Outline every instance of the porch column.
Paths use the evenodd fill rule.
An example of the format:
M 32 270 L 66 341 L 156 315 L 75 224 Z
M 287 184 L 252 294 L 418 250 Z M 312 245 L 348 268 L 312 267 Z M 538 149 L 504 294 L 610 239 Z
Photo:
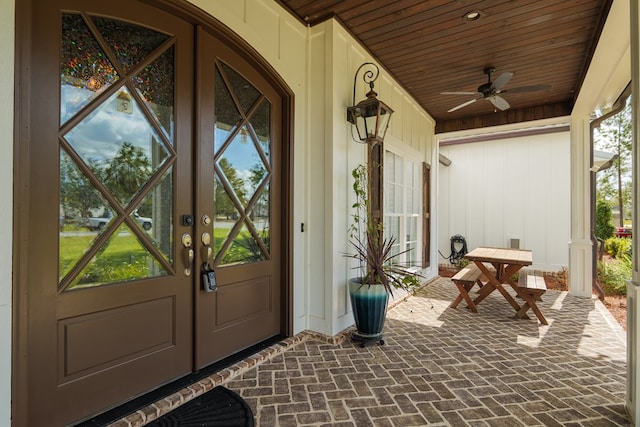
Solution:
M 571 118 L 570 142 L 571 148 L 571 239 L 569 243 L 569 292 L 574 295 L 582 297 L 591 297 L 592 293 L 592 244 L 590 236 L 590 141 L 590 119 L 588 115 L 573 114 Z
M 640 308 L 640 279 L 638 271 L 640 264 L 640 246 L 637 234 L 640 217 L 640 209 L 638 205 L 640 200 L 640 186 L 637 181 L 640 176 L 640 86 L 640 21 L 638 0 L 631 0 L 630 5 L 630 26 L 632 101 L 632 123 L 633 131 L 632 168 L 633 172 L 632 179 L 633 190 L 632 219 L 635 231 L 632 240 L 632 249 L 633 267 L 632 280 L 627 283 L 627 378 L 626 407 L 634 425 L 640 425 L 638 417 L 640 413 L 640 373 L 637 367 L 638 357 L 640 350 L 640 338 L 638 325 Z

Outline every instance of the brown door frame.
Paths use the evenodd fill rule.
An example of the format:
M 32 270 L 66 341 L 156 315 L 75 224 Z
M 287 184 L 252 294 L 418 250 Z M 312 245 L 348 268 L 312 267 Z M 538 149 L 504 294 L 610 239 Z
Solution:
M 29 260 L 30 246 L 38 243 L 30 240 L 28 232 L 30 219 L 36 209 L 30 206 L 28 196 L 30 187 L 29 154 L 32 124 L 29 120 L 33 96 L 38 91 L 37 87 L 30 86 L 31 54 L 41 54 L 36 46 L 32 46 L 32 32 L 36 30 L 31 21 L 33 6 L 30 0 L 16 2 L 15 98 L 14 141 L 14 171 L 13 236 L 12 357 L 12 418 L 15 425 L 25 424 L 29 418 L 29 375 L 28 360 L 30 352 L 38 350 L 29 342 L 30 336 L 27 329 L 30 306 L 29 302 L 28 275 L 38 270 L 38 261 Z M 205 15 L 195 6 L 183 0 L 138 0 L 144 3 L 148 3 L 161 10 L 173 13 L 194 25 L 200 25 L 243 54 L 250 63 L 264 72 L 265 76 L 282 97 L 282 160 L 279 172 L 284 179 L 282 183 L 281 218 L 282 244 L 281 280 L 283 284 L 281 296 L 281 329 L 284 335 L 291 336 L 293 329 L 293 300 L 292 295 L 293 273 L 293 155 L 294 97 L 293 92 L 267 61 L 256 53 L 254 49 L 212 16 Z M 42 102 L 52 111 L 58 108 L 44 96 Z

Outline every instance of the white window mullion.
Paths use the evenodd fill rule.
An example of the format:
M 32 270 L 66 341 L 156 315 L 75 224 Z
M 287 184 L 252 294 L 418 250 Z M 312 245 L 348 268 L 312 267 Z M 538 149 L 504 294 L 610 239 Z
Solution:
M 404 252 L 393 261 L 405 266 L 416 266 L 420 264 L 421 256 L 421 246 L 419 242 L 421 234 L 420 225 L 421 195 L 421 174 L 419 164 L 387 150 L 385 156 L 385 192 L 384 196 L 385 202 L 384 206 L 385 214 L 385 236 L 395 236 L 397 240 L 393 250 L 395 253 Z M 406 252 L 409 248 L 412 251 Z

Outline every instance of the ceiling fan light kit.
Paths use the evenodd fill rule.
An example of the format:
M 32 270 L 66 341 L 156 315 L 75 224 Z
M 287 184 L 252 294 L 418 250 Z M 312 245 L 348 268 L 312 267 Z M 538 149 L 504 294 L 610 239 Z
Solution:
M 548 89 L 549 85 L 536 85 L 513 88 L 514 89 L 502 89 L 511 79 L 515 74 L 511 72 L 503 72 L 495 81 L 491 82 L 491 76 L 495 71 L 495 67 L 486 67 L 483 73 L 487 75 L 487 82 L 479 86 L 476 92 L 464 92 L 460 91 L 454 92 L 442 92 L 441 95 L 464 95 L 473 96 L 474 98 L 453 107 L 447 112 L 453 112 L 469 105 L 481 99 L 485 99 L 492 103 L 494 107 L 502 111 L 506 110 L 510 108 L 510 104 L 500 95 L 508 92 L 515 93 L 531 92 L 535 91 Z

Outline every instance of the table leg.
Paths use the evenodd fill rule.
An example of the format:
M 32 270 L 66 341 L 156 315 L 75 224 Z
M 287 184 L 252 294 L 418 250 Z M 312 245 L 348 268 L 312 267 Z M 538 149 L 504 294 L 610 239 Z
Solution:
M 516 311 L 519 311 L 521 307 L 506 290 L 502 285 L 498 277 L 502 279 L 506 277 L 509 281 L 511 276 L 522 267 L 518 265 L 510 265 L 505 268 L 505 266 L 501 264 L 493 264 L 496 269 L 496 275 L 492 274 L 482 262 L 476 262 L 476 264 L 479 268 L 482 271 L 489 281 L 481 290 L 479 296 L 474 300 L 474 304 L 476 305 L 488 296 L 494 290 L 498 290 Z
M 536 304 L 530 304 L 530 302 L 525 302 L 524 304 L 514 317 L 517 318 L 523 318 L 529 319 L 526 313 L 530 307 L 534 312 L 540 321 L 540 323 L 544 325 L 548 325 L 546 319 L 542 313 L 539 309 Z
M 512 264 L 505 267 L 503 271 L 502 282 L 510 284 L 512 283 L 511 277 L 520 270 L 523 266 L 516 264 Z M 515 300 L 507 291 L 504 287 L 500 286 L 500 290 L 503 295 L 516 311 L 519 311 L 521 307 Z
M 454 300 L 450 306 L 452 308 L 456 308 L 460 302 L 464 299 L 467 303 L 468 307 L 472 312 L 477 313 L 477 309 L 473 301 L 470 297 L 468 293 L 473 286 L 474 282 L 470 283 L 464 283 L 466 284 L 459 283 L 455 283 L 459 290 L 459 296 Z
M 483 300 L 495 290 L 496 288 L 492 280 L 491 279 L 493 276 L 485 266 L 482 262 L 474 262 L 488 279 L 488 282 L 478 291 L 478 295 L 473 301 L 475 305 L 479 304 Z

